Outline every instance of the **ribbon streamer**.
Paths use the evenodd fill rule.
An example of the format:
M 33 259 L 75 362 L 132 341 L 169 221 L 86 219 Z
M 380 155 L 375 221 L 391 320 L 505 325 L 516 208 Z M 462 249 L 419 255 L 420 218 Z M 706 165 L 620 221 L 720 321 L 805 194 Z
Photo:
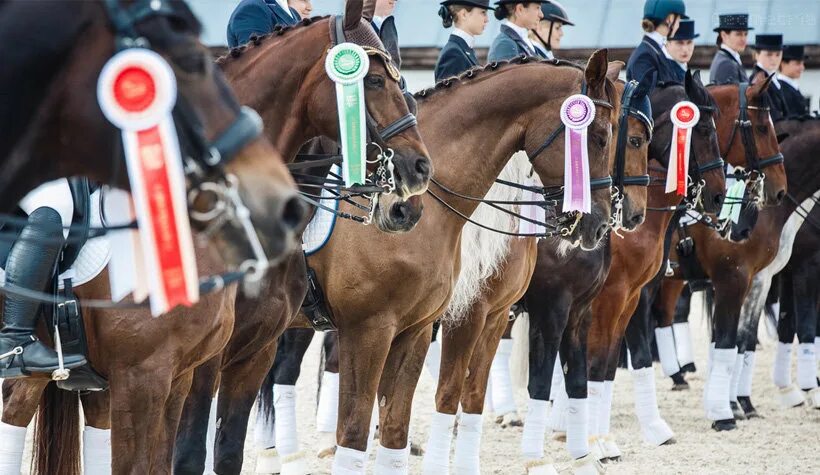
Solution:
M 187 211 L 186 188 L 178 138 L 171 114 L 176 100 L 176 81 L 172 70 L 162 57 L 150 50 L 139 48 L 129 48 L 117 54 L 106 63 L 98 80 L 98 101 L 107 119 L 121 130 L 134 210 L 139 227 L 139 249 L 133 254 L 143 262 L 145 275 L 132 280 L 135 301 L 141 296 L 139 281 L 147 282 L 152 315 L 158 316 L 178 305 L 191 305 L 200 299 L 194 249 Z M 116 294 L 121 295 L 124 289 L 118 288 Z M 136 263 L 134 273 L 141 267 Z
M 591 195 L 588 150 L 588 127 L 595 118 L 595 107 L 593 101 L 585 95 L 577 94 L 567 98 L 561 106 L 560 115 L 562 121 L 566 127 L 565 136 L 564 200 L 562 212 L 578 211 L 584 213 L 591 213 Z
M 546 222 L 546 211 L 544 207 L 533 205 L 521 205 L 519 212 L 522 216 L 541 223 Z M 518 232 L 521 234 L 533 234 L 545 232 L 544 226 L 522 219 L 518 219 L 519 223 L 519 228 Z M 543 195 L 530 190 L 523 190 L 521 198 L 522 201 L 543 201 Z M 543 186 L 540 179 L 536 174 L 528 178 L 524 181 L 524 186 L 537 187 Z
M 670 114 L 673 127 L 672 143 L 670 148 L 669 165 L 667 170 L 666 193 L 675 192 L 681 196 L 685 196 L 687 191 L 689 159 L 691 150 L 691 144 L 692 128 L 699 122 L 700 112 L 696 105 L 688 101 L 683 101 L 676 104 L 672 109 Z
M 363 80 L 369 69 L 369 59 L 364 49 L 354 43 L 341 43 L 330 50 L 326 59 L 325 66 L 327 74 L 336 84 L 336 93 L 343 161 L 343 171 L 342 175 L 346 186 L 365 183 L 366 175 L 366 137 L 365 102 Z

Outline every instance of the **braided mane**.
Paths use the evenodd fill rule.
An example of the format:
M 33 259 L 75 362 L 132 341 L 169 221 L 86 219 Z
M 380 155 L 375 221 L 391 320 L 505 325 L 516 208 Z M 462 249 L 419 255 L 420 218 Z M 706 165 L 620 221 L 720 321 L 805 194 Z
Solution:
M 230 49 L 227 54 L 221 56 L 215 60 L 216 65 L 221 65 L 233 58 L 239 58 L 246 51 L 254 47 L 260 46 L 263 41 L 273 37 L 280 37 L 286 33 L 295 29 L 300 29 L 317 23 L 330 17 L 329 15 L 307 18 L 302 20 L 297 24 L 285 26 L 281 25 L 277 25 L 271 33 L 262 35 L 252 34 L 247 43 Z

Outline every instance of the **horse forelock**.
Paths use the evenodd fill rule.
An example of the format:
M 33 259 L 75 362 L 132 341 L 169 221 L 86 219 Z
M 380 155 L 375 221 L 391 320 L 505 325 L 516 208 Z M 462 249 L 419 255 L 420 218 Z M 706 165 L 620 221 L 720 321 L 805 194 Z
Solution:
M 485 288 L 487 280 L 497 274 L 509 253 L 511 237 L 481 228 L 467 222 L 462 230 L 461 241 L 461 268 L 448 308 L 443 317 L 446 321 L 457 324 L 464 320 L 473 304 Z M 509 232 L 517 232 L 518 219 L 506 213 L 501 212 L 487 205 L 480 204 L 471 216 L 472 220 L 492 228 Z M 529 175 L 532 167 L 524 151 L 514 154 L 507 163 L 499 176 L 503 180 L 519 183 L 523 183 Z M 509 201 L 520 200 L 523 194 L 521 189 L 494 183 L 484 199 Z M 518 212 L 518 207 L 514 205 L 501 205 L 507 209 Z

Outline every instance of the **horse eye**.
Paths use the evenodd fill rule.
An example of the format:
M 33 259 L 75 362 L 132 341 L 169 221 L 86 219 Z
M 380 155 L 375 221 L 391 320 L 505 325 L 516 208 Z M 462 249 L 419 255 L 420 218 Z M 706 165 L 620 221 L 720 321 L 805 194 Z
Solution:
M 755 128 L 757 128 L 757 131 L 761 134 L 766 134 L 768 131 L 768 126 L 766 125 L 759 125 Z
M 631 146 L 635 148 L 639 148 L 642 146 L 643 140 L 641 137 L 631 136 L 633 137 L 629 137 L 629 142 Z
M 376 75 L 369 75 L 365 77 L 365 86 L 369 88 L 374 89 L 383 88 L 385 85 L 385 80 L 383 77 Z

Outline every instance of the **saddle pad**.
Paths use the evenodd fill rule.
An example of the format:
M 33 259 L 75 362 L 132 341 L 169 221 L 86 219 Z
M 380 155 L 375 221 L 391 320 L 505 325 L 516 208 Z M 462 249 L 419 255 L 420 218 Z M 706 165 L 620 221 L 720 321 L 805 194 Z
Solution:
M 108 263 L 111 257 L 111 247 L 108 239 L 103 236 L 88 240 L 81 250 L 72 267 L 59 276 L 59 286 L 63 289 L 63 279 L 72 277 L 72 286 L 76 287 L 88 282 L 101 273 Z M 36 205 L 23 207 L 26 212 L 31 212 L 39 206 L 52 206 L 61 214 L 65 226 L 70 225 L 74 209 L 66 208 L 65 203 L 72 203 L 70 192 L 66 184 L 64 191 L 61 186 L 51 186 L 45 190 L 35 189 L 25 200 Z M 91 195 L 91 210 L 90 227 L 97 228 L 102 227 L 102 222 L 100 210 L 101 192 L 98 190 Z M 30 196 L 41 191 L 47 191 L 51 199 L 45 199 Z M 0 284 L 5 284 L 5 271 L 0 268 Z
M 302 238 L 302 247 L 305 254 L 309 256 L 319 251 L 327 242 L 332 234 L 337 217 L 336 213 L 320 208 L 316 208 L 315 212 L 304 232 Z M 339 204 L 339 200 L 332 199 L 334 195 L 329 189 L 322 189 L 320 203 L 326 207 L 338 211 Z M 341 175 L 341 167 L 334 165 L 327 179 L 333 179 L 333 174 L 337 175 Z

